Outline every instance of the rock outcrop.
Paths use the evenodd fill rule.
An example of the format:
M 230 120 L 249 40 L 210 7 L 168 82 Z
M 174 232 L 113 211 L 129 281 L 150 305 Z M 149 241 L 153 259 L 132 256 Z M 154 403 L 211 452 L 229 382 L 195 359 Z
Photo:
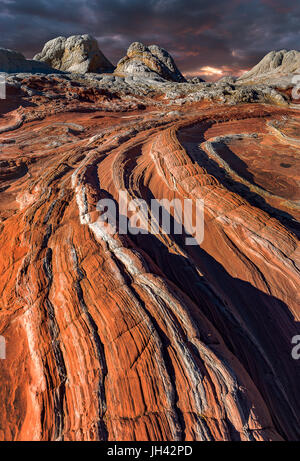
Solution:
M 234 84 L 236 82 L 237 78 L 234 76 L 225 76 L 216 81 L 217 84 Z
M 45 63 L 38 62 L 33 60 L 27 60 L 21 53 L 8 49 L 0 48 L 0 72 L 11 73 L 52 73 L 56 71 Z
M 191 83 L 196 84 L 203 83 L 206 81 L 203 78 L 199 77 L 190 77 L 192 78 L 188 79 L 188 82 Z
M 84 74 L 89 72 L 100 73 L 113 72 L 114 67 L 99 49 L 97 40 L 86 33 L 85 35 L 79 35 L 71 36 L 67 38 L 62 36 L 48 41 L 41 52 L 34 56 L 34 60 L 45 62 L 52 67 L 59 70 L 64 71 Z
M 282 50 L 278 51 L 272 51 L 265 56 L 260 62 L 249 71 L 242 75 L 238 80 L 239 82 L 246 83 L 253 83 L 258 82 L 265 83 L 276 86 L 285 86 L 291 83 L 291 78 L 295 75 L 300 74 L 300 52 L 295 50 Z
M 292 357 L 292 338 L 299 334 L 300 309 L 299 294 L 299 249 L 297 222 L 300 216 L 298 178 L 299 166 L 300 110 L 268 104 L 264 98 L 247 101 L 251 87 L 240 93 L 232 84 L 139 83 L 116 76 L 59 74 L 47 76 L 10 75 L 7 79 L 7 98 L 0 103 L 0 331 L 6 345 L 6 359 L 0 359 L 0 440 L 104 440 L 117 441 L 300 440 L 300 362 Z M 118 209 L 121 205 L 120 190 L 139 208 L 141 198 L 145 206 L 131 233 L 111 232 L 100 217 L 99 200 L 106 199 Z M 204 200 L 204 240 L 193 245 L 186 245 L 186 235 L 175 232 L 180 206 L 185 210 L 187 198 L 194 209 L 199 200 Z M 153 199 L 177 200 L 180 205 L 175 211 L 171 206 L 165 216 L 170 219 L 170 232 L 163 232 L 163 223 L 154 219 Z M 157 224 L 155 233 L 136 233 L 138 221 Z M 120 212 L 124 224 L 124 201 Z
M 118 62 L 115 72 L 117 75 L 138 77 L 139 78 L 162 79 L 177 82 L 184 82 L 185 79 L 177 67 L 171 55 L 164 49 L 156 45 L 145 46 L 145 45 L 139 42 L 134 42 L 129 47 L 127 51 L 127 55 Z

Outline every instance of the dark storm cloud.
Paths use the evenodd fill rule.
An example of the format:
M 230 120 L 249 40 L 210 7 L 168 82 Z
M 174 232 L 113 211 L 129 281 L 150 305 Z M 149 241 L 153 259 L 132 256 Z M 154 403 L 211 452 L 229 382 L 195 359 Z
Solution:
M 187 74 L 195 74 L 219 72 L 228 73 L 237 73 L 252 66 L 271 49 L 298 49 L 299 39 L 300 4 L 298 0 L 147 0 L 71 0 L 67 1 L 49 0 L 0 0 L 0 17 L 1 37 L 0 46 L 18 50 L 30 57 L 41 49 L 46 41 L 59 35 L 90 33 L 97 38 L 101 49 L 111 61 L 115 62 L 125 54 L 125 50 L 132 41 L 141 41 L 147 44 L 156 43 L 164 47 L 173 55 L 182 71 Z

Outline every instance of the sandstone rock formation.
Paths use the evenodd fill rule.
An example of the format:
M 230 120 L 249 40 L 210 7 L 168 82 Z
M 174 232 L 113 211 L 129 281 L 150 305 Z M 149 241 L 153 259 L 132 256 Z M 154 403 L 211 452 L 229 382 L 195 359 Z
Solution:
M 206 81 L 203 78 L 199 77 L 193 77 L 189 79 L 188 78 L 188 82 L 195 84 L 202 83 Z
M 10 75 L 7 80 L 7 99 L 0 102 L 0 334 L 6 341 L 6 360 L 0 360 L 0 440 L 204 440 L 300 440 L 299 362 L 291 357 L 292 338 L 299 333 L 299 250 L 297 222 L 300 216 L 298 187 L 300 114 L 296 107 L 267 104 L 269 94 L 265 88 L 245 88 L 243 95 L 235 85 L 157 83 L 143 84 L 113 76 L 63 74 L 46 76 Z M 161 232 L 154 234 L 110 234 L 99 218 L 99 199 L 111 199 L 119 206 L 119 190 L 126 191 L 129 199 L 144 199 L 148 207 L 144 215 L 147 224 L 151 219 L 151 199 L 204 200 L 204 239 L 201 245 L 186 246 L 184 235 Z M 169 214 L 172 224 L 178 218 L 171 207 Z M 251 105 L 238 98 L 248 97 L 252 89 Z
M 33 60 L 28 60 L 20 53 L 8 49 L 0 48 L 0 72 L 11 73 L 51 73 L 55 71 L 45 63 L 40 63 Z
M 145 45 L 139 42 L 134 42 L 129 47 L 127 51 L 127 55 L 118 62 L 115 72 L 118 75 L 127 75 L 142 78 L 159 78 L 176 82 L 184 82 L 185 79 L 180 72 L 170 54 L 162 48 L 156 45 L 145 46 Z
M 222 83 L 230 84 L 234 84 L 236 82 L 237 78 L 234 76 L 225 76 L 221 78 L 215 83 L 220 84 L 224 84 Z
M 295 50 L 281 50 L 279 51 L 272 51 L 265 56 L 260 62 L 249 71 L 242 75 L 238 80 L 244 83 L 258 82 L 270 84 L 276 86 L 285 86 L 290 83 L 293 75 L 300 75 L 300 52 Z
M 47 42 L 41 52 L 34 56 L 34 60 L 45 62 L 54 68 L 63 71 L 78 73 L 94 72 L 99 73 L 112 72 L 114 67 L 103 54 L 100 50 L 97 41 L 91 36 L 87 34 L 83 35 L 78 35 L 67 37 L 58 37 Z

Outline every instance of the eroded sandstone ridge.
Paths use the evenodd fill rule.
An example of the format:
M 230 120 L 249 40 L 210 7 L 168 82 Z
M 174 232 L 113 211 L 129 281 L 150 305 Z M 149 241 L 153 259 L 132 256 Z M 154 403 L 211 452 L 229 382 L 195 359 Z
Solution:
M 299 333 L 299 256 L 297 220 L 299 216 L 299 110 L 290 106 L 287 94 L 266 87 L 242 88 L 231 83 L 211 84 L 134 83 L 115 76 L 53 75 L 47 76 L 11 75 L 7 80 L 7 99 L 0 102 L 0 220 L 0 333 L 6 340 L 7 358 L 0 361 L 0 440 L 299 440 L 299 361 L 293 360 L 291 338 Z M 127 191 L 129 198 L 142 198 L 149 204 L 151 199 L 205 199 L 205 235 L 201 246 L 186 246 L 180 234 L 110 235 L 99 228 L 97 204 L 101 198 L 112 198 L 117 204 L 120 190 Z

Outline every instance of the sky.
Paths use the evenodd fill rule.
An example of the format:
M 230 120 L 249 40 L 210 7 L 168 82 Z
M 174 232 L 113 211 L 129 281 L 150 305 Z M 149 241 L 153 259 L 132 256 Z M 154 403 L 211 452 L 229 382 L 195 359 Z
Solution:
M 299 49 L 300 0 L 131 0 L 0 0 L 0 47 L 21 51 L 28 59 L 41 50 L 45 42 L 55 37 L 89 33 L 97 39 L 101 50 L 113 64 L 126 54 L 126 50 L 132 42 L 139 41 L 147 45 L 156 44 L 161 46 L 171 53 L 182 73 L 187 76 L 202 76 L 208 81 L 227 75 L 240 75 L 258 62 L 265 54 L 274 49 Z

